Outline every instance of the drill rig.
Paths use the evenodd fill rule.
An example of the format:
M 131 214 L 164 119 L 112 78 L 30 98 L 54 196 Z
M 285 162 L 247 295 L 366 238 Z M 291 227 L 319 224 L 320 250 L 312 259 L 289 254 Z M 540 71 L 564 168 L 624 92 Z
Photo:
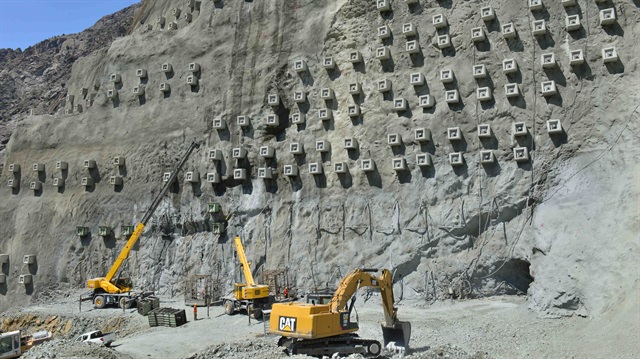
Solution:
M 385 348 L 389 343 L 394 342 L 396 348 L 408 348 L 411 332 L 411 323 L 397 319 L 397 309 L 394 305 L 392 276 L 389 270 L 384 269 L 380 277 L 373 275 L 378 269 L 356 269 L 343 278 L 337 290 L 334 294 L 329 304 L 316 305 L 307 303 L 279 303 L 273 304 L 270 317 L 270 332 L 282 336 L 278 344 L 284 347 L 290 355 L 301 354 L 316 356 L 331 356 L 336 353 L 343 355 L 358 353 L 368 356 L 378 356 L 382 348 L 379 341 L 359 338 L 355 333 L 359 328 L 358 324 L 350 321 L 351 314 L 355 301 L 354 295 L 360 287 L 372 287 L 380 290 L 385 318 L 385 322 L 382 326 L 383 338 Z

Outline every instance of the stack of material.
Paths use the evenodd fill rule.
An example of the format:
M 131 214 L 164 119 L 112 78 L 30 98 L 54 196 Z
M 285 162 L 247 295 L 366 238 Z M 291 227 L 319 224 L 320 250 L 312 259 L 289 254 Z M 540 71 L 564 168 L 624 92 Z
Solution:
M 160 301 L 158 297 L 154 297 L 152 296 L 142 299 L 138 299 L 137 304 L 138 313 L 144 316 L 147 316 L 152 310 L 160 307 Z
M 184 309 L 165 308 L 156 308 L 149 312 L 148 315 L 149 324 L 151 327 L 160 326 L 178 327 L 186 323 L 186 314 Z

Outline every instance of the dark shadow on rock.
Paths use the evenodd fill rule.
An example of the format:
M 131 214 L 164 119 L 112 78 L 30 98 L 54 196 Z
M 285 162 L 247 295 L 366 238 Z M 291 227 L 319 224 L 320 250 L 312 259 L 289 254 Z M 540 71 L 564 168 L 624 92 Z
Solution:
M 126 164 L 122 166 L 118 166 L 118 174 L 122 177 L 126 177 L 128 173 L 127 167 Z
M 581 39 L 586 37 L 587 36 L 586 31 L 584 27 L 580 27 L 579 29 L 571 31 L 567 31 L 567 32 L 572 39 L 575 40 Z M 582 17 L 580 20 L 583 21 Z
M 488 38 L 483 41 L 474 42 L 475 47 L 477 51 L 482 52 L 487 52 L 491 51 L 491 44 Z
M 171 95 L 172 90 L 171 89 L 168 91 L 162 92 L 164 100 L 165 99 L 166 99 L 170 97 Z
M 326 120 L 322 120 L 322 124 L 323 128 L 327 131 L 333 130 L 335 129 L 334 124 L 334 118 L 333 115 L 330 119 Z
M 347 152 L 349 159 L 354 160 L 355 160 L 359 159 L 360 155 L 360 153 L 359 146 L 358 148 L 352 149 L 347 150 Z
M 424 178 L 435 178 L 435 167 L 432 165 L 428 166 L 420 166 L 420 170 L 421 174 Z
M 414 68 L 415 67 L 424 67 L 425 62 L 425 58 L 423 54 L 423 49 L 421 48 L 419 52 L 415 54 L 409 54 L 409 57 Z
M 406 145 L 403 143 L 397 146 L 391 146 L 391 149 L 394 156 L 404 156 L 406 152 Z
M 214 192 L 215 195 L 219 197 L 224 196 L 227 190 L 227 187 L 223 184 L 225 183 L 222 183 L 218 184 L 212 184 Z
M 549 104 L 555 105 L 561 107 L 563 106 L 563 100 L 561 95 L 559 89 L 558 89 L 556 94 L 552 96 L 544 96 L 545 99 L 548 105 Z
M 484 110 L 495 108 L 496 101 L 495 100 L 495 96 L 491 96 L 493 97 L 489 100 L 485 101 L 479 101 L 480 103 L 481 108 Z
M 294 156 L 294 160 L 297 165 L 300 166 L 301 166 L 306 163 L 306 152 L 301 153 L 303 154 L 296 155 Z
M 571 67 L 571 70 L 577 77 L 579 79 L 593 80 L 593 77 L 591 67 L 589 66 L 587 61 L 586 61 L 579 65 L 575 65 Z
M 25 288 L 25 294 L 28 295 L 32 295 L 34 293 L 34 289 L 33 282 L 27 284 L 24 284 Z M 33 281 L 33 279 L 31 280 Z
M 540 48 L 543 50 L 554 47 L 555 46 L 555 42 L 552 37 L 548 30 L 544 35 L 536 36 L 534 36 Z
M 346 173 L 341 174 L 337 174 L 342 187 L 345 188 L 351 188 L 353 184 L 353 181 L 352 176 L 348 168 L 346 172 Z
M 300 177 L 301 176 L 292 176 L 294 177 L 289 177 L 289 181 L 293 192 L 296 192 L 302 189 L 303 187 L 303 183 Z
M 90 231 L 87 235 L 80 237 L 80 242 L 83 247 L 88 247 L 91 242 L 92 238 L 92 234 Z
M 420 15 L 422 12 L 423 7 L 422 4 L 419 3 L 422 1 L 427 1 L 425 0 L 420 0 L 415 3 L 411 4 L 408 4 L 408 9 L 409 13 L 416 15 Z
M 214 7 L 216 9 L 223 9 L 224 7 L 224 2 L 223 0 L 213 1 Z M 245 2 L 250 2 L 247 0 L 245 0 Z
M 452 43 L 452 46 L 445 48 L 441 50 L 444 57 L 455 57 L 457 52 L 456 53 L 455 45 L 454 47 Z
M 490 138 L 479 138 L 481 144 L 484 149 L 498 149 L 498 145 L 499 145 L 498 141 L 495 135 L 492 130 Z
M 142 106 L 146 104 L 146 95 L 141 95 L 139 96 L 138 97 L 138 101 L 140 106 Z
M 452 7 L 453 0 L 438 0 L 440 1 L 436 1 L 436 2 L 439 6 L 444 8 L 451 9 Z
M 331 162 L 332 158 L 332 151 L 330 150 L 326 152 L 321 152 L 320 155 L 322 163 Z
M 414 90 L 416 94 L 418 97 L 421 96 L 430 94 L 430 89 L 426 80 L 425 79 L 425 83 L 422 85 L 414 85 Z
M 526 109 L 526 101 L 524 97 L 525 96 L 519 95 L 521 96 L 507 98 L 509 103 L 513 106 L 520 107 L 518 108 Z
M 520 52 L 524 51 L 524 47 L 522 41 L 520 40 L 519 33 L 515 38 L 505 39 L 505 41 L 511 52 Z
M 452 147 L 454 151 L 455 152 L 466 152 L 468 145 L 468 144 L 465 137 L 463 135 L 460 140 L 458 140 L 450 141 Z
M 307 97 L 306 99 L 305 97 L 305 102 L 299 103 L 297 104 L 300 112 L 306 114 L 309 112 L 310 108 L 310 104 Z
M 216 130 L 218 134 L 220 141 L 230 141 L 230 132 L 228 126 L 224 126 L 226 127 L 223 129 Z
M 498 160 L 496 159 L 493 163 L 487 164 L 482 164 L 483 170 L 484 168 L 485 174 L 489 177 L 497 177 L 501 172 L 501 167 Z
M 447 104 L 451 110 L 456 111 L 461 111 L 464 109 L 465 105 L 465 104 L 461 97 L 459 97 L 459 102 L 457 103 Z
M 558 65 L 557 65 L 552 68 L 545 68 L 543 69 L 548 79 L 551 80 L 555 81 L 557 85 L 566 86 L 567 83 L 566 78 L 563 73 L 563 72 Z
M 366 65 L 364 59 L 363 60 L 357 63 L 353 63 L 353 67 L 355 72 L 364 73 L 362 74 L 366 73 Z
M 172 68 L 172 70 L 169 72 L 164 72 L 165 76 L 166 79 L 168 80 L 172 79 L 175 75 L 175 73 Z
M 119 193 L 121 193 L 123 189 L 123 184 L 119 184 L 114 186 L 114 192 Z
M 242 193 L 246 195 L 251 195 L 253 192 L 253 183 L 250 178 L 246 179 L 248 180 L 242 181 Z M 247 173 L 250 174 L 250 169 L 247 169 Z
M 181 186 L 178 180 L 176 179 L 175 179 L 169 188 L 169 192 L 176 194 L 179 193 Z
M 363 125 L 363 115 L 361 114 L 358 116 L 354 116 L 350 117 L 351 122 L 353 126 Z
M 608 72 L 611 74 L 617 74 L 624 73 L 625 69 L 624 64 L 620 60 L 613 63 L 609 63 L 605 64 Z
M 314 175 L 313 176 L 315 183 L 316 187 L 319 188 L 327 188 L 327 181 L 326 176 L 323 172 L 322 174 Z
M 253 139 L 255 131 L 254 133 L 253 121 L 255 121 L 255 119 L 251 119 L 248 123 L 248 126 L 245 126 L 241 127 L 241 130 L 242 136 L 247 137 Z
M 39 171 L 37 174 L 38 178 L 39 181 L 43 183 L 46 182 L 47 175 L 46 172 L 46 167 L 43 171 Z
M 116 247 L 117 243 L 116 238 L 112 235 L 108 235 L 110 236 L 104 236 L 103 239 L 104 244 L 106 248 L 111 249 L 117 248 Z
M 199 81 L 197 85 L 192 85 L 190 86 L 190 90 L 192 93 L 196 93 L 200 92 L 200 86 Z
M 0 295 L 5 296 L 6 296 L 8 290 L 7 283 L 3 284 L 0 284 Z
M 336 66 L 332 69 L 327 69 L 327 73 L 331 81 L 334 81 L 340 77 L 342 73 L 337 63 Z
M 468 173 L 468 168 L 467 159 L 465 158 L 464 162 L 460 165 L 456 166 L 452 166 L 453 172 L 458 176 L 460 176 L 467 177 Z
M 391 73 L 395 72 L 395 63 L 392 57 L 388 58 L 390 59 L 385 60 L 381 60 L 380 62 L 382 69 L 382 71 L 387 73 Z
M 529 172 L 532 171 L 532 166 L 531 161 L 528 161 L 524 162 L 516 162 L 517 166 L 521 169 Z
M 265 190 L 269 193 L 276 194 L 279 188 L 277 182 L 277 178 L 278 178 L 276 173 L 273 173 L 273 179 L 265 179 L 264 182 L 265 186 Z
M 89 173 L 91 178 L 93 179 L 95 183 L 100 183 L 101 179 L 101 176 L 99 172 L 98 166 L 96 163 L 96 167 L 92 168 L 89 169 Z
M 34 275 L 36 275 L 38 271 L 39 266 L 37 260 L 32 264 L 28 264 L 28 270 L 29 274 Z
M 37 190 L 34 190 L 34 196 L 37 197 L 41 197 L 43 193 L 43 185 L 45 184 L 42 184 L 41 188 Z
M 623 37 L 624 35 L 624 31 L 623 29 L 619 24 L 617 20 L 613 24 L 607 25 L 603 25 L 602 28 L 609 36 L 618 36 Z M 616 15 L 619 16 L 619 14 Z
M 370 186 L 381 188 L 382 188 L 382 182 L 381 177 L 377 168 L 376 167 L 373 171 L 367 172 L 366 173 L 366 177 L 368 182 Z
M 300 74 L 299 75 L 299 76 L 303 85 L 306 86 L 313 86 L 315 82 L 315 80 L 311 71 L 306 71 Z
M 412 177 L 411 171 L 407 170 L 403 171 L 396 171 L 399 182 L 400 183 L 402 184 L 411 183 Z
M 435 146 L 433 142 L 432 141 L 428 141 L 426 142 L 422 142 L 420 143 L 420 147 L 421 151 L 433 155 L 435 154 Z
M 567 143 L 568 139 L 568 135 L 564 129 L 563 130 L 561 134 L 552 134 L 551 133 L 550 138 L 553 144 L 556 148 L 561 146 L 562 145 Z

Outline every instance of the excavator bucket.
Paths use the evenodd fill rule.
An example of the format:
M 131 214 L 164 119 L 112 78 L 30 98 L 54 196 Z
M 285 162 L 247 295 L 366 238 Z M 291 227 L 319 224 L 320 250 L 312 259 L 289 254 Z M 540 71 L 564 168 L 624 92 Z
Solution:
M 391 326 L 382 325 L 383 338 L 384 342 L 384 347 L 387 347 L 389 343 L 394 342 L 396 348 L 408 349 L 411 335 L 411 323 L 404 321 L 396 321 L 395 325 Z

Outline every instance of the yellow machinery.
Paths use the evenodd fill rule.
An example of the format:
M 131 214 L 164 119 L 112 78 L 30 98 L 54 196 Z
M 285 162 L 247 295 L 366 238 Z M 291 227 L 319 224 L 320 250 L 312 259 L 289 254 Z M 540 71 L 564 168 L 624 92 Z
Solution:
M 133 284 L 129 278 L 124 278 L 116 277 L 122 265 L 129 255 L 131 250 L 141 236 L 145 227 L 166 193 L 172 185 L 178 173 L 194 149 L 198 148 L 199 144 L 193 142 L 172 173 L 170 177 L 162 189 L 144 215 L 141 221 L 136 227 L 116 260 L 105 277 L 91 279 L 87 280 L 87 287 L 93 291 L 80 299 L 86 301 L 92 300 L 95 308 L 102 308 L 109 304 L 118 304 L 123 308 L 128 308 L 135 298 L 151 293 L 138 293 L 132 292 L 133 288 Z
M 0 359 L 18 358 L 28 350 L 34 346 L 50 340 L 53 338 L 52 333 L 46 330 L 37 332 L 32 335 L 27 335 L 23 336 L 21 330 L 9 332 L 0 332 Z
M 277 303 L 272 306 L 269 325 L 271 333 L 282 335 L 278 345 L 285 347 L 289 354 L 303 354 L 315 356 L 331 356 L 336 353 L 343 355 L 358 353 L 368 356 L 378 356 L 382 348 L 378 340 L 361 339 L 355 333 L 359 328 L 357 323 L 349 321 L 355 301 L 355 294 L 360 287 L 370 287 L 379 288 L 382 299 L 385 321 L 382 327 L 384 345 L 394 342 L 396 348 L 407 349 L 411 333 L 411 326 L 409 322 L 399 321 L 397 317 L 397 309 L 394 305 L 392 285 L 392 274 L 385 268 L 379 278 L 369 272 L 377 272 L 377 269 L 356 269 L 343 279 L 329 304 L 313 304 L 296 302 L 290 303 Z
M 225 313 L 230 315 L 240 310 L 246 310 L 248 314 L 254 317 L 260 317 L 263 309 L 267 309 L 274 301 L 274 297 L 269 295 L 269 287 L 266 285 L 260 285 L 255 283 L 248 260 L 247 260 L 242 242 L 239 236 L 235 236 L 234 241 L 236 248 L 237 256 L 242 268 L 246 283 L 234 283 L 233 296 L 229 296 L 222 298 L 224 302 Z

